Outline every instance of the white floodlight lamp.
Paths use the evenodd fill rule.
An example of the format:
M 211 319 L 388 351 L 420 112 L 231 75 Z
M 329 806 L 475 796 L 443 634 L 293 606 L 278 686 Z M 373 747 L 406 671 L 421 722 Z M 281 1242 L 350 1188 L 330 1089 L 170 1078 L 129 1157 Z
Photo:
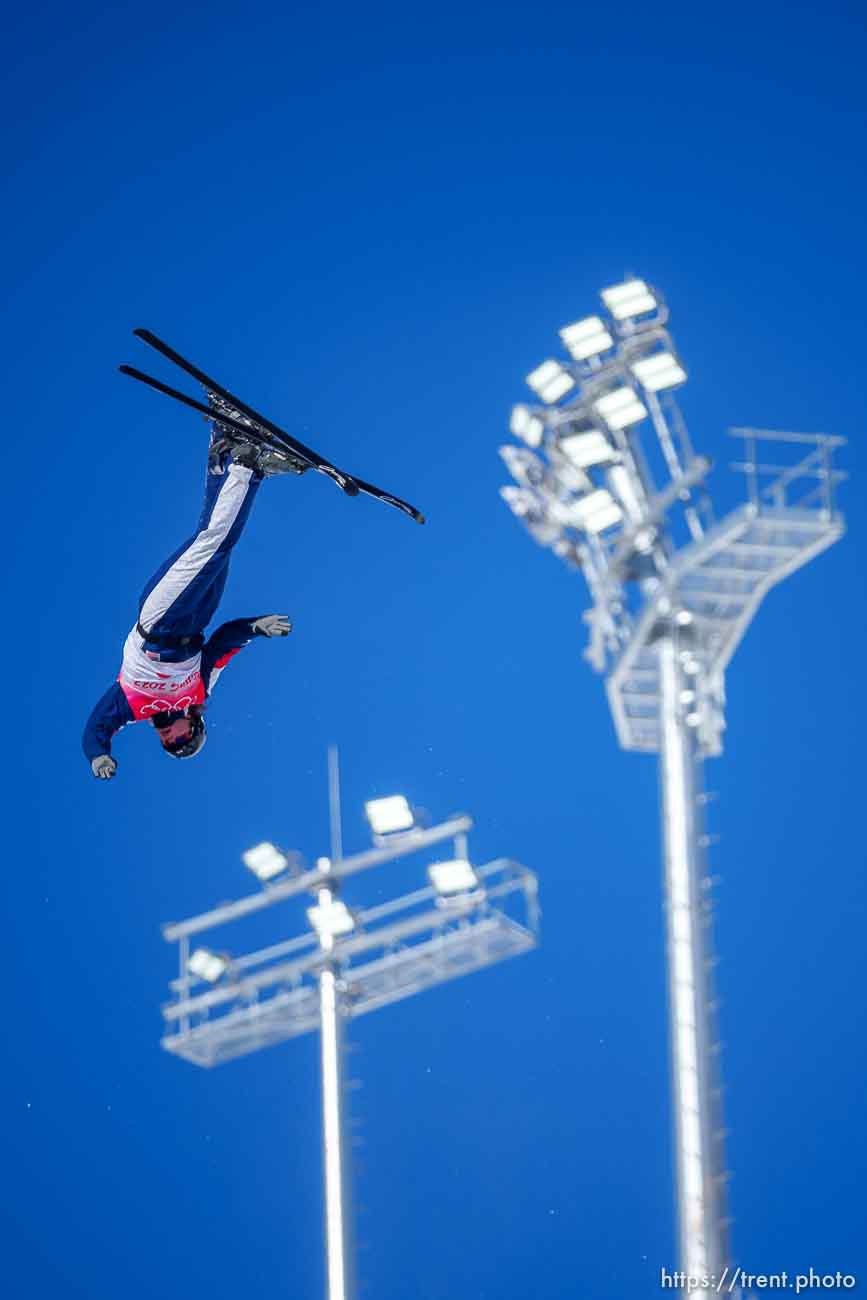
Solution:
M 263 842 L 242 853 L 242 860 L 247 868 L 261 881 L 265 882 L 277 876 L 287 869 L 288 863 L 286 856 L 271 842 Z
M 467 859 L 457 859 L 431 864 L 428 868 L 428 877 L 437 894 L 443 897 L 449 897 L 474 891 L 479 885 L 479 878 Z
M 612 390 L 596 400 L 593 404 L 595 410 L 606 422 L 611 429 L 620 430 L 639 422 L 647 416 L 647 410 L 632 388 L 627 385 Z
M 544 431 L 544 422 L 541 417 L 525 404 L 517 404 L 512 409 L 509 425 L 510 432 L 521 439 L 529 446 L 534 448 L 540 445 Z
M 352 932 L 355 927 L 355 920 L 350 910 L 342 900 L 332 899 L 317 904 L 307 909 L 307 916 L 310 924 L 320 938 L 337 938 Z
M 585 529 L 588 533 L 597 534 L 620 522 L 623 517 L 623 512 L 608 490 L 603 488 L 593 491 L 576 501 L 566 504 L 558 504 L 554 509 L 555 516 L 562 524 Z
M 546 403 L 551 404 L 558 400 L 575 385 L 575 380 L 563 366 L 556 360 L 548 359 L 530 373 L 526 378 L 527 385 Z
M 500 487 L 500 494 L 515 515 L 519 518 L 525 518 L 538 510 L 538 503 L 533 493 L 528 490 L 510 485 Z
M 591 494 L 594 499 L 593 509 L 587 512 L 584 522 L 584 528 L 589 533 L 598 534 L 620 523 L 623 518 L 623 513 L 620 507 L 606 490 L 600 488 L 601 495 Z
M 509 471 L 517 482 L 523 486 L 531 488 L 542 486 L 545 476 L 545 467 L 542 461 L 530 450 L 510 445 L 505 445 L 499 448 L 499 452 Z
M 189 973 L 209 983 L 216 983 L 229 968 L 229 960 L 224 956 L 203 947 L 194 950 L 187 961 L 186 968 Z
M 593 466 L 607 464 L 619 459 L 619 455 L 604 433 L 589 425 L 587 427 L 563 434 L 558 439 L 558 447 L 575 467 L 583 470 Z
M 563 343 L 573 358 L 578 361 L 585 360 L 598 355 L 614 346 L 614 341 L 600 316 L 591 316 L 569 325 L 559 331 Z
M 557 490 L 578 493 L 589 492 L 593 485 L 591 480 L 585 470 L 579 468 L 555 446 L 549 453 L 550 464 L 553 476 L 553 485 Z
M 654 310 L 659 305 L 645 282 L 639 279 L 633 279 L 603 290 L 601 296 L 605 305 L 613 317 L 618 321 L 627 320 Z
M 396 795 L 365 802 L 365 812 L 373 833 L 377 835 L 384 835 L 411 829 L 414 824 L 414 814 L 405 797 L 401 795 Z
M 548 507 L 542 503 L 538 496 L 529 489 L 508 485 L 500 488 L 500 494 L 516 517 L 523 522 L 525 526 L 536 541 L 543 545 L 551 545 L 560 536 L 560 526 L 554 519 Z
M 663 349 L 630 364 L 630 369 L 641 384 L 651 393 L 677 386 L 686 381 L 687 375 L 680 363 L 670 351 Z

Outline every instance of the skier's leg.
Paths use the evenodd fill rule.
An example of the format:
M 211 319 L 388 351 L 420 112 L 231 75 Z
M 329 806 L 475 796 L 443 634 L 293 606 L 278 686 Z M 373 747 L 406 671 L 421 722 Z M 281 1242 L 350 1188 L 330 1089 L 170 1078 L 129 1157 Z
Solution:
M 157 571 L 144 589 L 139 606 L 139 627 L 149 640 L 176 641 L 201 635 L 217 608 L 226 580 L 230 555 L 246 523 L 260 480 L 250 468 L 231 463 L 223 472 L 208 474 L 204 507 L 196 531 Z
M 139 608 L 140 612 L 149 595 L 169 570 L 189 548 L 199 534 L 206 530 L 218 496 L 225 482 L 223 468 L 218 472 L 210 470 L 210 460 L 209 469 L 206 474 L 204 498 L 201 512 L 193 534 L 181 543 L 176 549 L 156 570 L 145 585 L 139 600 Z

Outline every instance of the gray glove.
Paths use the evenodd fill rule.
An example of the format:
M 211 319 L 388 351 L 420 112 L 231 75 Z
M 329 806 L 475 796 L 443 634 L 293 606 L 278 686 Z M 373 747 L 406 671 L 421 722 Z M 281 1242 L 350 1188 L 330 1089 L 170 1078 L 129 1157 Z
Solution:
M 287 636 L 292 629 L 292 625 L 287 615 L 272 614 L 252 620 L 252 626 L 254 633 L 268 637 Z
M 107 780 L 113 778 L 117 769 L 117 762 L 109 755 L 105 754 L 99 756 L 92 761 L 91 766 L 93 774 L 97 779 Z

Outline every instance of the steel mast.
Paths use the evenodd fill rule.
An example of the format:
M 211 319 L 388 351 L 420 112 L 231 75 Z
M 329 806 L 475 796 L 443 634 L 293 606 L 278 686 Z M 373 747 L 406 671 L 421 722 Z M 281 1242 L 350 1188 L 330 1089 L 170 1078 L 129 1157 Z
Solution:
M 728 1259 L 722 1191 L 723 1170 L 715 1102 L 718 1095 L 712 1069 L 716 1041 L 711 1020 L 711 991 L 705 986 L 712 963 L 711 938 L 703 905 L 696 790 L 701 759 L 691 730 L 686 726 L 681 698 L 686 688 L 679 662 L 676 636 L 669 632 L 658 643 L 661 692 L 661 723 L 660 778 L 662 795 L 664 891 L 668 964 L 670 1029 L 674 1099 L 673 1107 L 679 1234 L 679 1255 L 683 1269 L 690 1277 L 721 1276 Z
M 324 958 L 318 976 L 320 1019 L 320 1051 L 321 1075 L 327 1293 L 329 1300 L 353 1300 L 355 1293 L 354 1253 L 350 1240 L 352 1235 L 349 1186 L 350 1170 L 345 1120 L 344 1029 L 345 1010 L 343 1006 L 339 967 L 332 957 L 335 935 L 326 928 L 319 931 L 319 942 Z M 324 913 L 332 909 L 338 897 L 331 878 L 342 857 L 338 756 L 336 746 L 328 750 L 329 814 L 331 837 L 331 858 L 324 866 L 323 882 L 317 891 L 317 903 Z

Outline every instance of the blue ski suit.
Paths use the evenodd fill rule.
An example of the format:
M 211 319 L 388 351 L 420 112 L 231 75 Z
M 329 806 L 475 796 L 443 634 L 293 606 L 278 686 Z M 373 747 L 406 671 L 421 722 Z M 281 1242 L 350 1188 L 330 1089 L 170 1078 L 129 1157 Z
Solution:
M 223 668 L 255 636 L 254 618 L 239 618 L 223 624 L 206 640 L 205 631 L 218 607 L 226 583 L 231 552 L 243 530 L 261 480 L 250 469 L 230 462 L 224 469 L 211 468 L 207 476 L 204 506 L 195 532 L 162 564 L 143 589 L 138 608 L 138 620 L 126 639 L 118 678 L 94 706 L 83 731 L 83 749 L 88 761 L 110 753 L 112 738 L 123 726 L 165 712 L 183 712 L 192 705 L 202 705 L 210 695 Z

